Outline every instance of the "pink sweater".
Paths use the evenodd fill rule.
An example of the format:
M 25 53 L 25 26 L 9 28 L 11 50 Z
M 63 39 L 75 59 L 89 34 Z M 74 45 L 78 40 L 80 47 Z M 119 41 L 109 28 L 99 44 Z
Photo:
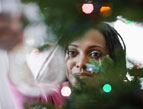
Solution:
M 14 101 L 16 104 L 18 108 L 19 109 L 24 109 L 24 104 L 27 103 L 31 103 L 29 104 L 34 103 L 51 103 L 56 106 L 61 106 L 65 104 L 65 100 L 61 94 L 60 92 L 60 88 L 58 91 L 51 93 L 53 94 L 48 95 L 47 94 L 45 99 L 45 96 L 29 96 L 25 95 L 17 90 L 15 86 L 14 88 L 14 86 L 8 78 L 8 80 L 9 86 L 14 99 Z

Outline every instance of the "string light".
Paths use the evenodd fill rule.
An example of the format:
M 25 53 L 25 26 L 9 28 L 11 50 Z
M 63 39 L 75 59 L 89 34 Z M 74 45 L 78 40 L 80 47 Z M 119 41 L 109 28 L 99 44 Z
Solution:
M 105 84 L 103 87 L 103 91 L 107 93 L 111 92 L 112 88 L 110 84 Z
M 137 64 L 136 69 L 140 69 L 140 68 Z
M 86 64 L 86 70 L 90 72 L 92 73 L 90 74 L 98 73 L 99 71 L 99 67 L 92 64 Z
M 71 91 L 70 87 L 66 86 L 64 86 L 63 88 L 62 86 L 61 92 L 62 96 L 67 97 L 69 97 L 71 95 Z
M 82 6 L 82 11 L 86 14 L 91 14 L 93 12 L 94 8 L 93 4 L 91 3 L 84 3 Z
M 103 6 L 100 8 L 100 12 L 102 16 L 106 17 L 111 15 L 111 7 L 109 6 Z
M 128 24 L 132 24 L 134 22 L 129 20 L 124 23 Z

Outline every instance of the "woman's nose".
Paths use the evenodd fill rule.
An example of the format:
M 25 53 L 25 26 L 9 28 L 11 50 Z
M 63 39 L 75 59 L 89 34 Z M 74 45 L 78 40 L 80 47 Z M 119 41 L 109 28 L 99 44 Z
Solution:
M 82 69 L 82 70 L 86 70 L 86 64 L 88 63 L 88 59 L 86 55 L 83 55 L 79 57 L 77 63 L 76 62 L 76 67 Z

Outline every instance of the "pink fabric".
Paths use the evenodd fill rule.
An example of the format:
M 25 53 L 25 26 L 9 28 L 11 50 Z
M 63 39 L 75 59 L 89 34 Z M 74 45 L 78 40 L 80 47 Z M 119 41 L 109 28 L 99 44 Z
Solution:
M 44 103 L 48 102 L 51 103 L 56 106 L 61 106 L 65 104 L 65 101 L 63 97 L 60 92 L 60 88 L 57 92 L 53 92 L 52 94 L 48 95 L 46 95 L 46 99 L 45 100 L 45 96 L 36 96 L 38 97 L 28 96 L 23 94 L 16 89 L 9 79 L 8 80 L 9 86 L 11 90 L 11 92 L 14 98 L 14 100 L 18 108 L 19 109 L 24 109 L 24 103 L 38 103 L 36 102 Z

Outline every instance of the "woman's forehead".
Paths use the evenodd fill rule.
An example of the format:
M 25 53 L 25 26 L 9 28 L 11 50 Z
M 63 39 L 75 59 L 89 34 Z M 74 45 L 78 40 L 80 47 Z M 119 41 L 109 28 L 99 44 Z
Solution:
M 106 45 L 106 41 L 102 33 L 95 29 L 91 29 L 88 31 L 84 33 L 86 34 L 83 34 L 80 38 L 80 39 L 73 41 L 70 45 L 82 46 L 86 45 L 90 46 L 91 45 L 97 45 L 105 47 Z

